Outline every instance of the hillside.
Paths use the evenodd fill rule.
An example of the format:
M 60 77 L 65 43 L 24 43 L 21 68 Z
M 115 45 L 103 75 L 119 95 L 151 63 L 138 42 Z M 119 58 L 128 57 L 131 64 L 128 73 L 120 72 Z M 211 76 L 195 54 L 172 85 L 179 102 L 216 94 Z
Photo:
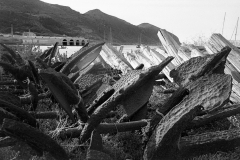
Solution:
M 160 28 L 148 23 L 140 23 L 142 24 L 138 25 L 138 27 L 148 30 L 150 30 L 148 31 L 153 33 L 151 34 L 156 34 L 157 36 L 157 32 L 158 32 Z M 181 44 L 178 37 L 172 33 L 170 32 L 169 32 L 174 39 L 174 40 L 180 44 Z
M 141 40 L 143 44 L 160 44 L 159 40 L 157 36 L 158 27 L 152 27 L 153 25 L 145 23 L 138 26 L 133 25 L 130 23 L 116 17 L 107 14 L 97 9 L 89 11 L 84 14 L 78 12 L 73 10 L 69 7 L 46 3 L 39 0 L 0 0 L 0 33 L 10 33 L 11 31 L 10 26 L 13 25 L 15 34 L 30 30 L 38 35 L 60 36 L 64 35 L 71 36 L 82 36 L 94 40 L 103 40 L 105 36 L 105 41 L 109 40 L 110 27 L 112 33 L 113 43 L 138 43 L 138 38 L 142 33 L 142 38 Z

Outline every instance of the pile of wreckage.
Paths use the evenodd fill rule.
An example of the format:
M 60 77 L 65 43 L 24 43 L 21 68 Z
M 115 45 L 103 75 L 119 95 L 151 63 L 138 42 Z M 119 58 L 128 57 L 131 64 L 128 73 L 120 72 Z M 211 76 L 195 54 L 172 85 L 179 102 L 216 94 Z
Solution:
M 161 49 L 160 47 L 152 49 L 148 46 L 141 46 L 141 49 L 125 53 L 121 53 L 122 47 L 119 52 L 112 46 L 108 44 L 103 45 L 102 50 L 100 53 L 105 60 L 112 68 L 120 70 L 125 74 L 130 70 L 142 64 L 144 65 L 143 70 L 159 64 L 166 58 L 169 56 L 173 56 L 174 58 L 162 71 L 168 79 L 169 81 L 174 82 L 174 77 L 169 72 L 173 70 L 180 66 L 185 62 L 192 58 L 197 57 L 201 60 L 201 57 L 205 57 L 205 61 L 210 55 L 220 52 L 224 47 L 228 46 L 232 49 L 228 56 L 224 71 L 225 74 L 230 74 L 233 78 L 233 89 L 230 100 L 234 103 L 240 103 L 240 90 L 239 86 L 240 80 L 240 49 L 235 46 L 227 40 L 220 34 L 213 34 L 207 43 L 203 46 L 196 46 L 192 44 L 183 44 L 182 46 L 172 38 L 166 30 L 159 30 L 158 35 L 163 47 Z M 190 68 L 194 66 L 186 66 Z
M 58 43 L 43 53 L 34 60 L 25 59 L 4 44 L 0 44 L 5 49 L 1 57 L 0 65 L 6 73 L 1 75 L 0 88 L 0 147 L 13 146 L 24 144 L 34 150 L 34 156 L 41 156 L 46 152 L 56 159 L 63 160 L 68 160 L 71 154 L 55 141 L 56 136 L 62 140 L 77 138 L 80 145 L 90 142 L 87 152 L 87 160 L 112 159 L 106 151 L 102 142 L 102 134 L 117 133 L 137 130 L 141 130 L 142 136 L 143 159 L 147 160 L 164 159 L 181 159 L 206 154 L 232 150 L 240 145 L 240 123 L 238 115 L 240 111 L 240 50 L 219 34 L 213 34 L 206 46 L 180 45 L 164 30 L 160 30 L 158 35 L 163 47 L 155 49 L 144 47 L 130 53 L 123 53 L 109 44 L 100 43 L 92 46 L 85 46 L 66 61 L 61 61 L 57 54 Z M 152 117 L 147 117 L 149 100 L 152 94 L 156 81 L 161 79 L 172 82 L 177 86 L 175 90 L 168 91 L 172 94 L 161 104 L 157 104 Z M 226 118 L 234 125 L 231 129 L 190 135 L 181 135 L 184 131 L 197 128 Z M 58 120 L 58 127 L 46 134 L 39 127 L 40 119 L 58 119 L 68 117 L 64 125 Z M 43 101 L 50 98 L 54 105 L 64 110 L 39 112 L 37 109 Z M 30 158 L 32 154 L 26 155 L 24 147 L 12 147 Z M 109 117 L 116 117 L 115 122 L 104 121 Z M 123 113 L 121 118 L 117 117 L 120 105 Z
M 168 137 L 169 142 L 165 142 L 170 146 L 162 145 L 160 141 L 164 139 L 164 131 L 171 129 L 163 125 L 164 120 L 158 124 L 158 128 L 153 127 L 155 131 L 148 142 L 144 156 L 145 159 L 156 159 L 159 157 L 164 157 L 168 159 L 172 159 L 174 154 L 179 152 L 184 157 L 209 153 L 214 153 L 214 151 L 225 151 L 239 146 L 240 134 L 240 115 L 239 117 L 240 109 L 240 49 L 235 46 L 227 40 L 220 34 L 213 34 L 207 43 L 203 46 L 199 46 L 184 44 L 180 44 L 173 39 L 166 30 L 159 30 L 158 35 L 163 47 L 153 49 L 147 46 L 141 46 L 139 50 L 131 51 L 132 52 L 122 53 L 123 45 L 118 52 L 115 48 L 108 44 L 103 45 L 100 54 L 111 67 L 118 70 L 121 70 L 124 75 L 134 68 L 137 68 L 143 64 L 142 69 L 146 70 L 163 62 L 167 57 L 171 56 L 175 58 L 161 71 L 168 80 L 176 84 L 181 88 L 182 87 L 189 89 L 189 97 L 184 99 L 179 105 L 172 110 L 176 115 L 177 119 L 177 110 L 181 115 L 181 109 L 191 108 L 195 106 L 202 106 L 206 113 L 202 116 L 196 116 L 193 121 L 186 125 L 182 122 L 180 123 L 188 129 L 226 118 L 237 128 L 230 130 L 220 131 L 185 137 L 179 138 L 179 132 L 176 128 L 171 131 L 174 136 L 175 133 L 176 139 L 172 136 Z M 173 117 L 163 117 L 169 120 L 168 125 L 174 122 L 174 115 L 172 114 Z M 179 148 L 175 150 L 171 148 Z

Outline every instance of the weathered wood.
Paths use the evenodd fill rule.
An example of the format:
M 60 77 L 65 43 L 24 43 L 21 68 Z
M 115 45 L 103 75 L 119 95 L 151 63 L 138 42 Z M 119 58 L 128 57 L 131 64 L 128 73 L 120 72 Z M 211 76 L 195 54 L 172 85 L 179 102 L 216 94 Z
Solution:
M 0 85 L 18 85 L 18 84 L 17 80 L 12 80 L 8 81 L 0 81 Z
M 146 69 L 156 65 L 158 64 L 153 62 L 155 61 L 153 61 L 148 57 L 140 50 L 136 50 L 135 53 L 136 56 L 137 54 L 137 57 L 140 61 L 141 62 L 144 64 L 145 68 Z
M 87 107 L 87 111 L 89 115 L 93 113 L 96 108 L 102 104 L 109 98 L 113 95 L 115 91 L 114 88 L 110 87 L 106 89 L 101 95 L 102 96 L 97 97 L 93 103 L 88 109 Z
M 164 74 L 160 74 L 158 75 L 157 75 L 155 79 L 157 80 L 166 78 L 166 75 Z
M 4 147 L 15 146 L 13 145 L 17 144 L 18 140 L 14 138 L 8 137 L 4 137 L 6 138 L 0 138 L 0 148 Z
M 145 64 L 142 64 L 138 65 L 135 69 L 135 70 L 139 70 L 143 69 L 144 65 Z
M 102 45 L 105 43 L 100 43 L 93 46 L 86 47 L 86 49 L 80 51 L 75 53 L 71 58 L 63 67 L 60 72 L 64 73 L 65 75 L 69 75 L 72 68 L 76 65 L 78 66 L 79 70 L 81 70 L 88 66 L 92 61 L 96 59 L 99 54 L 100 50 L 101 52 Z
M 134 70 L 134 72 L 127 72 L 130 74 L 127 74 L 120 79 L 116 84 L 114 84 L 113 88 L 116 88 L 113 95 L 105 101 L 102 105 L 98 107 L 90 117 L 88 121 L 84 127 L 80 140 L 81 142 L 85 142 L 89 137 L 91 133 L 100 123 L 106 116 L 108 113 L 120 104 L 122 104 L 124 107 L 128 115 L 131 115 L 141 108 L 148 100 L 152 92 L 153 84 L 155 80 L 155 76 L 159 74 L 164 67 L 174 58 L 172 57 L 168 57 L 167 59 L 157 66 L 152 67 L 145 71 Z M 141 73 L 136 73 L 136 72 L 140 72 Z
M 192 82 L 186 85 L 186 87 L 189 91 L 189 96 L 187 96 L 165 116 L 163 118 L 159 123 L 148 142 L 147 146 L 145 150 L 144 158 L 149 160 L 150 159 L 157 159 L 157 157 L 165 157 L 165 159 L 177 159 L 178 157 L 173 156 L 177 156 L 179 151 L 177 147 L 178 139 L 182 130 L 186 128 L 187 124 L 192 121 L 194 117 L 184 122 L 178 119 L 185 114 L 188 115 L 188 111 L 189 113 L 196 106 L 201 106 L 205 110 L 210 112 L 221 108 L 228 100 L 230 95 L 231 89 L 231 75 L 215 74 L 217 75 L 211 74 L 213 75 L 208 75 L 201 77 L 195 81 Z M 203 113 L 202 111 L 198 111 L 195 116 Z M 165 136 L 167 140 L 164 140 Z M 161 141 L 162 138 L 164 141 Z
M 80 71 L 75 71 L 77 72 L 71 73 L 69 74 L 68 77 L 73 83 L 77 78 L 81 76 L 80 73 Z
M 180 85 L 186 85 L 189 81 L 193 81 L 202 76 L 211 72 L 219 66 L 222 62 L 223 61 L 225 62 L 227 57 L 231 50 L 229 47 L 226 47 L 220 52 L 216 54 L 210 56 L 202 57 L 198 57 L 192 58 L 189 60 L 180 65 L 177 69 L 175 69 L 170 72 L 170 76 L 173 77 L 174 81 Z
M 12 119 L 17 120 L 18 120 L 20 119 L 13 114 L 9 112 L 2 108 L 0 108 L 0 126 L 2 123 L 4 118 Z
M 182 61 L 186 61 L 190 59 L 191 59 L 191 49 L 190 51 L 186 45 L 183 46 L 181 46 L 178 50 L 178 55 L 184 60 Z
M 79 85 L 79 90 L 80 90 L 82 94 L 86 94 L 83 92 L 88 92 L 87 88 L 88 89 L 89 87 L 89 89 L 93 88 L 93 86 L 95 87 L 98 83 L 102 83 L 102 79 L 104 78 L 104 75 L 99 75 L 92 73 L 86 73 L 86 74 L 79 76 L 74 82 L 74 83 Z
M 27 90 L 19 89 L 0 89 L 0 93 L 3 94 L 11 93 L 12 94 L 20 95 L 25 93 L 26 91 Z
M 91 136 L 91 140 L 90 145 L 87 152 L 87 156 L 86 159 L 89 160 L 112 160 L 112 159 L 108 154 L 104 153 L 104 149 L 103 147 L 101 135 L 96 131 L 93 131 Z
M 174 57 L 176 58 L 172 61 L 175 66 L 177 66 L 181 64 L 182 62 L 183 64 L 183 59 L 181 59 L 181 58 L 177 53 L 180 46 L 179 45 L 166 30 L 162 29 L 160 29 L 157 35 L 158 35 L 159 38 L 164 48 L 169 55 Z
M 59 115 L 60 116 L 58 112 L 54 111 L 48 111 L 46 112 L 29 112 L 34 118 L 39 119 L 59 119 Z
M 142 46 L 140 47 L 143 54 L 151 60 L 154 64 L 155 65 L 157 65 L 163 61 L 157 58 L 159 57 L 154 56 L 156 55 L 152 53 L 150 47 L 148 46 Z
M 185 108 L 180 107 L 176 107 L 172 110 L 163 118 L 154 131 L 149 140 L 145 149 L 143 159 L 146 160 L 155 160 L 160 158 L 165 159 L 172 160 L 179 159 L 179 150 L 178 146 L 179 140 L 181 133 L 185 128 L 187 123 L 189 122 L 197 115 L 201 112 L 201 106 L 197 106 L 193 107 Z
M 117 116 L 118 115 L 118 111 L 113 111 L 109 112 L 109 114 L 105 117 L 108 118 L 112 118 Z
M 233 103 L 240 103 L 240 84 L 239 86 L 240 80 L 240 76 L 239 72 L 236 71 L 231 64 L 227 61 L 226 66 L 224 72 L 227 74 L 231 75 L 233 78 L 233 82 L 232 91 L 230 99 Z
M 38 92 L 33 83 L 31 82 L 29 82 L 28 87 L 28 89 L 32 97 L 32 104 L 31 109 L 32 111 L 36 110 L 38 103 L 38 99 L 39 101 L 38 96 Z
M 198 116 L 194 118 L 194 120 L 187 125 L 187 129 L 189 129 L 199 127 L 214 121 L 221 120 L 228 117 L 235 115 L 240 113 L 240 106 L 238 103 L 237 105 L 233 105 L 225 107 L 222 109 L 218 110 L 215 112 L 207 114 L 202 116 Z
M 1 43 L 0 44 L 1 46 L 8 51 L 8 54 L 9 52 L 12 57 L 16 62 L 19 66 L 20 66 L 25 64 L 25 62 L 20 55 L 7 46 Z
M 36 60 L 41 67 L 41 68 L 46 69 L 49 67 L 40 57 L 37 57 Z
M 52 46 L 51 48 L 44 50 L 44 51 L 39 57 L 39 58 L 44 59 L 48 57 L 51 53 L 52 49 L 53 50 Z
M 105 44 L 103 47 L 103 49 L 105 49 L 109 51 L 107 52 L 111 51 L 110 52 L 115 55 L 122 61 L 132 70 L 135 68 L 132 68 L 131 64 L 129 63 L 121 53 L 116 50 L 113 46 L 109 44 Z M 108 48 L 105 48 L 106 47 Z
M 38 127 L 38 123 L 35 118 L 26 111 L 19 107 L 14 105 L 15 104 L 12 104 L 1 99 L 0 100 L 0 105 L 1 103 L 0 107 L 15 115 L 21 120 L 25 122 L 34 127 Z
M 145 120 L 141 120 L 139 121 L 128 122 L 120 123 L 102 123 L 96 128 L 97 132 L 101 134 L 114 133 L 130 131 L 138 130 L 146 126 L 148 122 Z M 82 127 L 75 127 L 77 128 L 72 128 L 64 130 L 63 130 L 59 133 L 59 137 L 63 139 L 70 138 L 78 138 L 80 135 L 82 131 Z
M 38 84 L 39 86 L 40 83 L 38 71 L 36 67 L 35 66 L 32 61 L 28 60 L 28 64 L 30 67 L 32 72 L 32 76 L 34 83 Z
M 7 137 L 7 136 L 4 131 L 0 129 L 0 137 Z
M 147 111 L 148 105 L 149 102 L 147 101 L 141 108 L 130 117 L 130 121 L 136 121 L 144 119 L 148 118 L 147 117 L 148 109 Z
M 99 132 L 97 131 L 93 131 L 91 136 L 91 140 L 90 145 L 88 149 L 90 150 L 94 150 L 103 151 L 104 147 L 103 149 L 103 145 L 102 138 Z
M 174 107 L 181 102 L 184 98 L 185 97 L 189 94 L 189 90 L 182 87 L 180 87 L 177 91 L 172 94 L 172 96 L 167 99 L 164 104 L 157 108 L 157 112 L 152 118 L 150 121 L 150 126 L 146 127 L 144 132 L 146 136 L 144 141 L 147 142 L 150 137 L 155 129 L 157 125 L 163 117 L 165 115 Z M 163 115 L 160 115 L 161 114 Z
M 196 46 L 192 45 L 187 45 L 188 47 L 191 51 L 191 57 L 195 57 L 200 56 L 202 57 L 207 56 L 201 52 Z
M 72 121 L 76 121 L 75 120 L 72 113 L 72 106 L 70 105 L 75 105 L 79 103 L 82 100 L 75 87 L 69 78 L 65 75 L 63 73 L 57 72 L 54 70 L 50 68 L 43 70 L 40 71 L 40 75 L 47 84 L 51 92 L 54 96 L 54 98 L 58 101 L 60 105 L 65 111 L 68 114 Z
M 167 94 L 171 94 L 175 92 L 177 90 L 173 89 L 166 89 L 168 90 L 164 90 L 161 92 L 159 93 Z
M 28 95 L 26 96 L 21 96 L 19 97 L 21 102 L 21 104 L 31 104 L 33 100 L 33 96 L 32 95 Z M 45 93 L 38 94 L 38 100 L 44 99 L 45 98 L 49 98 L 51 96 L 51 92 L 49 91 Z
M 87 160 L 113 160 L 110 156 L 103 152 L 102 152 L 95 150 L 89 150 L 87 153 Z
M 231 48 L 232 49 L 227 59 L 226 66 L 224 71 L 227 75 L 228 74 L 232 75 L 233 79 L 233 84 L 232 91 L 230 99 L 233 103 L 240 103 L 240 67 L 239 63 L 240 55 L 240 50 L 223 37 L 221 34 L 212 34 L 211 38 L 209 40 L 207 46 L 206 44 L 206 48 L 209 52 L 211 54 L 215 53 L 219 51 L 224 47 L 227 46 Z M 228 118 L 233 119 L 239 123 L 240 120 L 234 116 Z
M 220 34 L 213 34 L 209 40 L 209 41 L 212 45 L 212 46 L 216 48 L 217 51 L 219 51 L 226 46 L 230 47 L 232 50 L 228 57 L 229 62 L 239 71 L 240 71 L 240 66 L 238 62 L 238 59 L 240 59 L 240 50 L 232 44 L 227 40 Z
M 20 107 L 21 105 L 20 98 L 17 96 L 11 93 L 6 92 L 8 93 L 1 93 L 0 91 L 0 99 L 4 100 L 13 104 Z
M 30 147 L 33 147 L 34 151 L 37 147 L 40 150 L 49 152 L 55 159 L 63 160 L 67 160 L 69 159 L 67 154 L 65 150 L 55 141 L 50 137 L 43 133 L 37 129 L 30 126 L 24 123 L 19 122 L 14 120 L 6 119 L 5 118 L 2 126 L 2 130 L 4 130 L 7 135 L 11 137 L 19 139 L 26 142 Z
M 105 61 L 113 68 L 116 69 L 121 70 L 123 74 L 126 74 L 128 70 L 133 70 L 133 68 L 129 62 L 125 59 L 126 58 L 121 55 L 123 54 L 121 54 L 114 48 L 110 45 L 109 44 L 105 44 L 104 46 L 103 44 L 102 51 L 100 53 L 101 56 L 104 60 Z
M 219 151 L 225 152 L 230 151 L 235 149 L 235 147 L 239 147 L 240 141 L 240 130 L 238 129 L 233 129 L 231 130 L 220 131 L 210 132 L 184 137 L 181 138 L 179 145 L 180 151 L 182 158 L 188 158 L 196 156 L 200 156 L 200 155 L 212 153 L 213 154 Z
M 58 49 L 58 46 L 59 42 L 56 42 L 55 45 L 54 45 L 50 55 L 49 54 L 49 58 L 47 64 L 49 66 L 51 66 L 51 61 L 54 56 L 55 58 L 56 53 Z
M 0 61 L 0 66 L 2 66 L 4 70 L 5 70 L 12 74 L 13 76 L 23 88 L 28 89 L 28 85 L 24 83 L 22 83 L 28 79 L 28 78 L 32 78 L 32 73 L 31 68 L 28 64 L 24 64 L 20 66 L 14 66 L 10 64 Z
M 86 123 L 89 118 L 89 117 L 84 104 L 82 99 L 78 104 L 78 105 L 75 106 L 75 109 L 78 114 L 80 120 L 84 123 Z
M 10 55 L 6 53 L 2 53 L 1 56 L 1 58 L 3 61 L 11 63 L 13 66 L 16 62 L 14 58 L 13 60 L 13 57 Z
M 124 53 L 124 57 L 126 58 L 133 68 L 135 68 L 139 66 L 141 64 L 142 64 L 145 65 L 136 59 L 138 58 L 133 54 L 129 53 Z M 145 69 L 145 66 L 144 67 Z
M 163 61 L 168 55 L 165 51 L 158 49 L 151 49 L 151 53 L 155 55 L 156 58 L 157 56 L 159 60 Z M 167 66 L 168 70 L 170 71 L 176 67 L 171 61 Z
M 208 75 L 201 77 L 195 81 L 191 82 L 184 87 L 186 88 L 190 91 L 188 99 L 186 99 L 185 104 L 186 102 L 186 106 L 193 105 L 199 105 L 203 106 L 205 111 L 208 112 L 213 112 L 222 108 L 229 100 L 230 94 L 231 94 L 232 84 L 232 78 L 230 75 L 220 74 L 210 74 L 212 75 Z M 191 101 L 191 104 L 188 102 L 187 101 Z
M 240 89 L 239 91 L 240 85 L 239 86 L 240 80 L 240 67 L 239 63 L 240 55 L 240 50 L 223 37 L 221 34 L 212 34 L 211 38 L 209 39 L 208 44 L 206 48 L 212 52 L 209 53 L 215 53 L 220 51 L 226 46 L 230 47 L 232 49 L 227 58 L 227 61 L 226 66 L 224 71 L 227 75 L 228 74 L 232 75 L 233 79 L 233 92 L 231 96 L 231 101 L 233 101 L 235 103 L 240 103 Z
M 60 71 L 66 63 L 67 62 L 60 62 L 60 64 L 54 67 L 54 70 L 58 72 L 60 72 Z M 53 66 L 52 65 L 52 67 L 53 67 Z
M 16 67 L 9 64 L 8 63 L 0 62 L 0 64 L 5 70 L 9 72 L 13 75 L 15 79 L 17 79 L 19 84 L 24 88 L 29 90 L 30 93 L 33 97 L 32 105 L 31 109 L 35 110 L 37 106 L 38 100 L 37 91 L 35 87 L 31 81 L 28 79 L 35 79 L 33 75 L 32 69 L 31 66 L 22 59 L 21 58 L 19 54 L 19 57 L 21 60 L 18 65 L 20 65 Z

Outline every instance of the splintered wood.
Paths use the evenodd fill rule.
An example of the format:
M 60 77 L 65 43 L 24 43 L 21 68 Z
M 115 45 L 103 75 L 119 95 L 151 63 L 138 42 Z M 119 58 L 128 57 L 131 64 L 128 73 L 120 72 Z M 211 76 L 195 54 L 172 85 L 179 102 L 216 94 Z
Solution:
M 209 40 L 208 45 L 205 47 L 212 51 L 212 53 L 220 52 L 223 47 L 228 46 L 232 49 L 227 58 L 227 62 L 225 66 L 225 73 L 228 74 L 232 75 L 233 79 L 233 83 L 232 92 L 230 100 L 235 103 L 240 103 L 240 73 L 240 50 L 236 47 L 233 45 L 220 34 L 213 34 Z

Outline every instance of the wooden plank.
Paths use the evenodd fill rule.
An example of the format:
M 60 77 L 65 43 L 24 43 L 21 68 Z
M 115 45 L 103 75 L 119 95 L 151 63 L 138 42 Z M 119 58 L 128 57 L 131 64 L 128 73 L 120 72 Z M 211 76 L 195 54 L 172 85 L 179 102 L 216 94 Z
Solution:
M 187 159 L 191 157 L 203 155 L 204 154 L 215 153 L 218 151 L 226 152 L 235 149 L 235 147 L 239 147 L 240 141 L 240 130 L 238 129 L 235 129 L 231 130 L 227 130 L 221 131 L 211 132 L 195 135 L 184 137 L 182 137 L 179 144 L 180 151 L 182 158 L 187 158 Z
M 175 63 L 173 64 L 177 66 L 180 65 L 183 61 L 184 60 L 179 57 L 181 56 L 178 56 L 177 51 L 178 53 L 178 48 L 180 47 L 174 40 L 171 36 L 166 30 L 162 29 L 160 29 L 160 30 L 157 35 L 158 35 L 159 38 L 164 48 L 169 55 L 175 57 L 175 59 L 171 62 Z
M 63 160 L 67 160 L 69 159 L 67 154 L 65 150 L 55 141 L 49 136 L 43 133 L 37 129 L 30 126 L 24 123 L 19 122 L 14 120 L 6 119 L 4 119 L 4 122 L 2 126 L 2 130 L 9 136 L 26 142 L 29 146 L 33 147 L 34 150 L 37 149 L 37 151 L 46 151 L 50 153 L 55 159 Z
M 213 34 L 209 40 L 207 47 L 210 51 L 211 49 L 211 53 L 216 53 L 216 52 L 221 50 L 223 47 L 228 46 L 232 49 L 227 58 L 227 62 L 226 63 L 224 72 L 227 74 L 230 74 L 233 78 L 233 84 L 231 96 L 230 100 L 235 103 L 239 103 L 240 101 L 240 50 L 236 47 L 233 45 L 220 34 Z
M 102 52 L 101 50 L 100 54 L 105 61 L 107 61 L 107 63 L 111 65 L 112 68 L 120 70 L 125 74 L 130 70 L 134 69 L 133 68 L 129 62 L 124 58 L 122 54 L 121 54 L 115 49 L 110 45 L 106 44 L 102 46 Z

